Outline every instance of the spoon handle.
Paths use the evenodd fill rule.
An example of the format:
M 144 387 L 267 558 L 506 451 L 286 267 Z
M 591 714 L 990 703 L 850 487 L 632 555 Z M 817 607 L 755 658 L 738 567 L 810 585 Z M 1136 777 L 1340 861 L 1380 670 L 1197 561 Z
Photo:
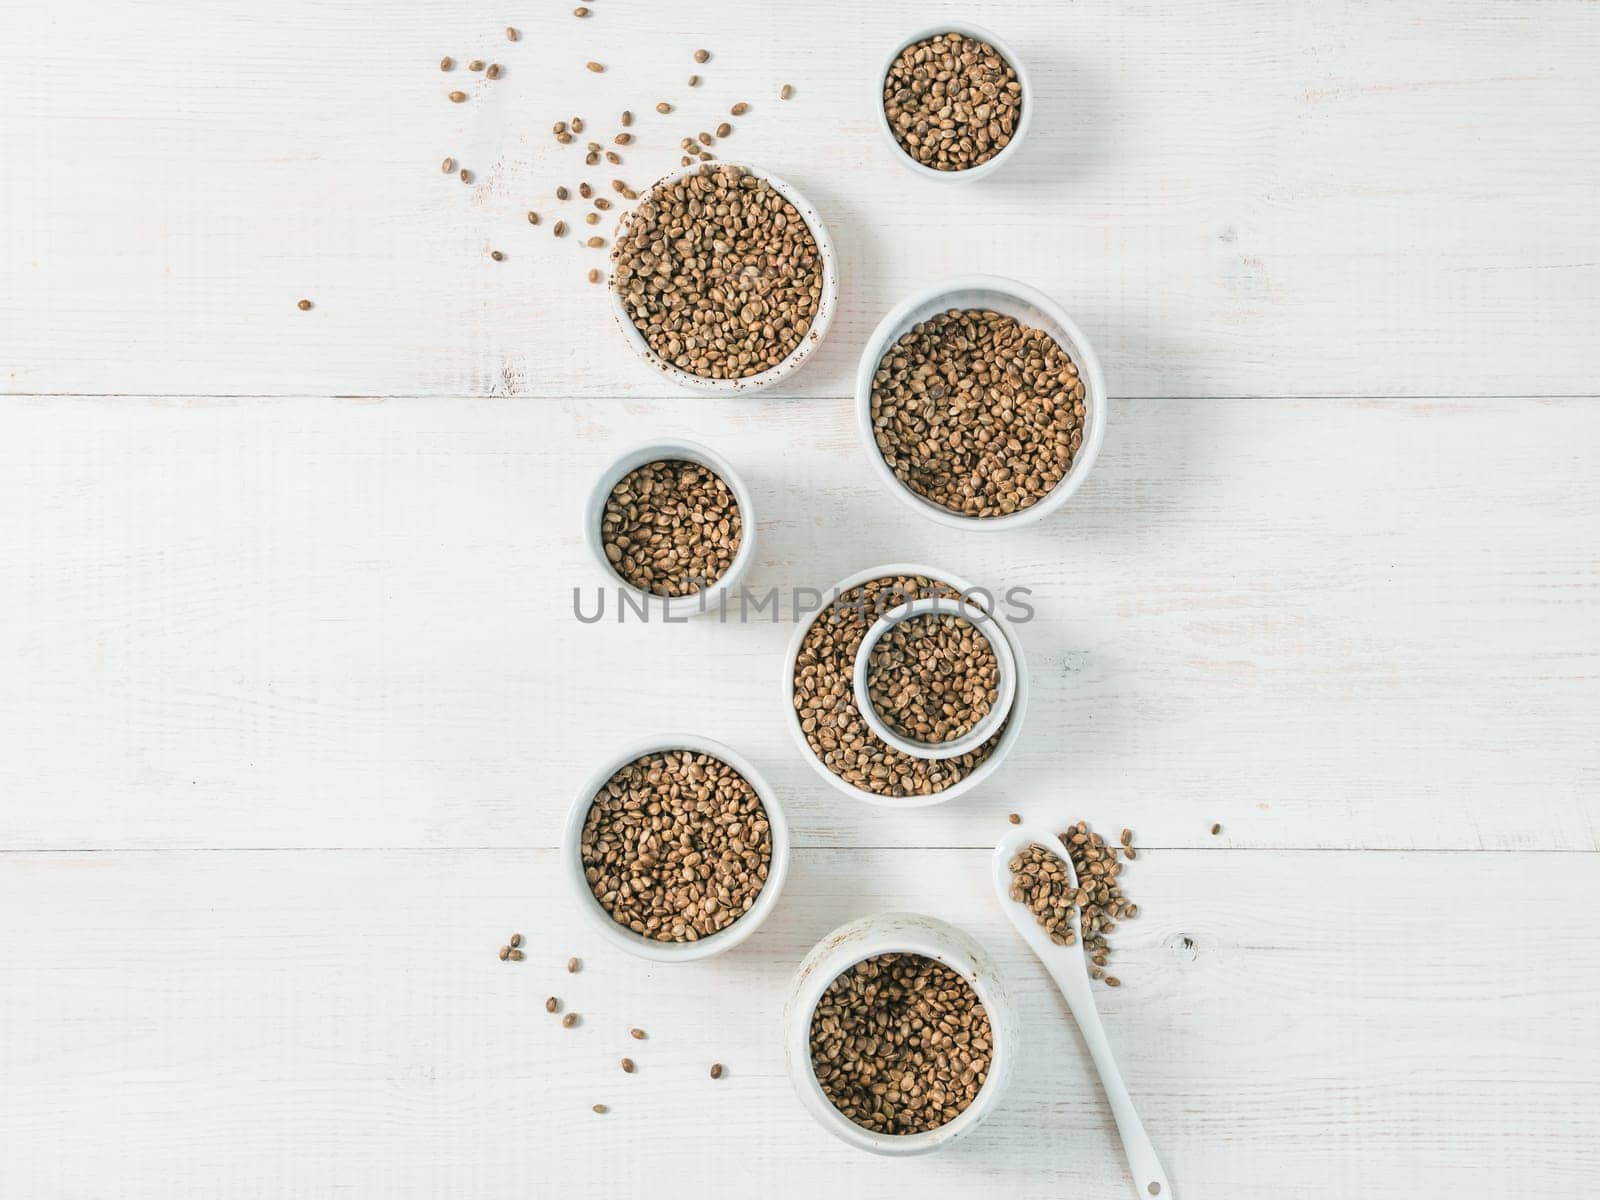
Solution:
M 1098 1073 L 1122 1142 L 1137 1195 L 1148 1200 L 1152 1197 L 1173 1200 L 1174 1194 L 1169 1180 L 1138 1114 L 1118 1067 L 1098 1012 L 1081 945 L 1047 957 L 1043 963 L 1060 990 L 1082 1034 Z
M 1163 1200 L 1173 1200 L 1174 1194 L 1162 1165 L 1132 1101 L 1112 1052 L 1092 996 L 1075 999 L 1067 987 L 1063 991 L 1087 1045 L 1109 1102 L 1125 1152 L 1137 1194 L 1142 1197 L 1159 1197 Z

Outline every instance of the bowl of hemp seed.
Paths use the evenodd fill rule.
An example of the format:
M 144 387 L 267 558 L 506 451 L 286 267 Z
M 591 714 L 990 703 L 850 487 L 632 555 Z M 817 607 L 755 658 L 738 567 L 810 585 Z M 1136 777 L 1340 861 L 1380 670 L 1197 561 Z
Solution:
M 856 1148 L 887 1156 L 919 1155 L 943 1148 L 974 1130 L 1001 1102 L 1020 1052 L 1020 1023 L 1004 977 L 980 944 L 964 931 L 928 915 L 901 912 L 866 915 L 832 931 L 810 951 L 793 980 L 785 1015 L 785 1052 L 790 1079 L 803 1106 L 825 1130 Z
M 855 376 L 857 422 L 872 468 L 886 488 L 913 509 L 942 524 L 960 529 L 996 531 L 1036 522 L 1059 509 L 1082 485 L 1099 453 L 1106 429 L 1106 385 L 1099 361 L 1083 332 L 1059 305 L 1035 288 L 1003 277 L 976 275 L 946 280 L 912 294 L 884 317 L 868 340 Z
M 612 252 L 611 297 L 617 324 L 639 358 L 656 373 L 688 389 L 733 395 L 762 390 L 790 376 L 817 350 L 832 320 L 839 284 L 834 244 L 817 210 L 794 186 L 770 173 L 734 162 L 700 163 L 652 184 L 620 222 Z
M 1034 103 L 1027 73 L 1020 57 L 995 35 L 975 25 L 946 22 L 919 30 L 900 40 L 889 53 L 878 76 L 878 124 L 900 162 L 922 178 L 945 182 L 969 182 L 993 173 L 1016 156 L 1032 121 Z

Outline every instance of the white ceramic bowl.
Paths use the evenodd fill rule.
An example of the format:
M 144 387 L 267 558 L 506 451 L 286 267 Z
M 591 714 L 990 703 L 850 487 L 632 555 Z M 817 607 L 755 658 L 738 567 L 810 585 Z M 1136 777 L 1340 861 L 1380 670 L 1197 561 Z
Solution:
M 1025 64 L 1013 47 L 982 27 L 959 21 L 944 21 L 927 26 L 900 40 L 885 57 L 881 68 L 875 77 L 875 92 L 872 98 L 879 128 L 897 160 L 919 176 L 947 183 L 969 182 L 987 176 L 1015 158 L 1031 125 L 1036 99 Z M 1013 67 L 1021 88 L 1021 112 L 1010 141 L 1003 150 L 978 166 L 958 171 L 942 171 L 926 166 L 907 153 L 896 138 L 884 108 L 883 97 L 884 84 L 894 62 L 906 48 L 935 36 L 951 32 L 988 43 Z
M 711 379 L 681 370 L 656 354 L 634 324 L 619 294 L 607 281 L 616 324 L 642 362 L 659 375 L 687 389 L 729 395 L 749 393 L 768 388 L 794 373 L 819 347 L 831 323 L 837 303 L 838 267 L 835 247 L 819 212 L 795 187 L 779 177 L 750 164 L 718 160 L 711 166 L 737 166 L 761 177 L 792 204 L 805 221 L 816 242 L 822 262 L 822 294 L 811 325 L 797 347 L 783 361 L 763 373 L 740 379 Z M 641 195 L 641 202 L 656 188 L 699 172 L 699 165 L 664 176 Z M 619 243 L 635 209 L 623 215 L 613 243 Z
M 941 1148 L 970 1133 L 999 1105 L 1019 1055 L 1020 1024 L 1007 987 L 993 960 L 970 935 L 936 918 L 910 913 L 884 913 L 857 919 L 834 930 L 811 950 L 795 976 L 784 1018 L 784 1040 L 788 1072 L 803 1106 L 825 1129 L 851 1146 L 882 1155 L 903 1156 L 922 1154 Z M 937 960 L 961 975 L 973 987 L 986 1010 L 993 1037 L 992 1057 L 985 1083 L 970 1106 L 949 1123 L 928 1132 L 904 1135 L 879 1134 L 856 1124 L 834 1107 L 818 1083 L 810 1054 L 810 1029 L 813 1012 L 823 993 L 838 976 L 862 960 L 884 953 L 915 953 Z
M 1000 766 L 1020 736 L 1027 707 L 1029 684 L 1023 647 L 1014 629 L 1002 613 L 990 611 L 996 626 L 1009 642 L 1018 677 L 1006 727 L 990 756 L 958 782 L 940 792 L 925 796 L 891 797 L 855 787 L 829 769 L 808 745 L 795 704 L 794 672 L 802 642 L 815 621 L 829 611 L 826 603 L 822 610 L 800 621 L 791 639 L 785 661 L 783 685 L 788 726 L 804 758 L 824 781 L 846 796 L 875 805 L 904 808 L 930 806 L 956 799 L 986 781 Z M 921 576 L 941 581 L 964 595 L 983 594 L 958 575 L 921 564 L 890 563 L 853 573 L 827 591 L 824 600 L 871 580 L 887 576 Z
M 1037 522 L 1059 509 L 1079 489 L 1097 459 L 1104 438 L 1107 419 L 1106 385 L 1099 360 L 1081 329 L 1057 303 L 1033 287 L 999 276 L 973 275 L 947 280 L 916 291 L 889 312 L 872 333 L 860 360 L 856 381 L 856 407 L 859 430 L 875 473 L 886 488 L 918 512 L 950 527 L 973 530 L 1001 531 Z M 916 325 L 948 309 L 974 309 L 994 310 L 1047 333 L 1072 356 L 1085 386 L 1085 411 L 1083 441 L 1068 473 L 1044 498 L 1028 508 L 1004 516 L 980 518 L 960 514 L 924 498 L 902 483 L 888 466 L 874 434 L 871 407 L 873 377 L 888 348 Z
M 790 840 L 786 819 L 769 784 L 747 759 L 716 740 L 688 734 L 661 734 L 628 744 L 599 766 L 580 788 L 568 813 L 562 839 L 562 869 L 582 911 L 604 939 L 630 953 L 649 960 L 668 963 L 692 961 L 725 952 L 752 936 L 775 907 L 785 882 L 790 860 Z M 751 908 L 725 929 L 691 942 L 662 942 L 643 937 L 617 922 L 596 900 L 585 877 L 580 848 L 582 829 L 595 796 L 619 769 L 646 754 L 684 749 L 713 757 L 735 769 L 754 788 L 766 813 L 771 832 L 772 854 L 768 877 Z
M 590 490 L 584 510 L 584 538 L 592 556 L 608 579 L 634 598 L 635 604 L 650 614 L 661 613 L 664 619 L 677 620 L 718 611 L 726 598 L 734 593 L 753 560 L 756 535 L 754 508 L 748 488 L 726 460 L 709 448 L 689 441 L 669 440 L 645 443 L 620 455 L 599 474 Z M 660 461 L 682 460 L 697 463 L 718 475 L 728 486 L 739 506 L 741 521 L 741 542 L 727 573 L 713 584 L 692 595 L 669 597 L 647 592 L 624 580 L 607 558 L 602 539 L 602 522 L 605 505 L 613 489 L 626 475 L 646 464 Z
M 953 758 L 975 751 L 996 734 L 1007 719 L 1015 693 L 1017 671 L 1010 643 L 999 631 L 994 619 L 980 606 L 930 597 L 909 602 L 885 613 L 868 630 L 857 651 L 853 676 L 854 695 L 868 699 L 857 707 L 875 736 L 908 756 L 926 758 Z M 871 652 L 884 635 L 903 622 L 923 616 L 956 615 L 967 621 L 987 642 L 997 662 L 996 700 L 987 713 L 966 734 L 942 743 L 926 743 L 903 737 L 889 727 L 870 700 Z

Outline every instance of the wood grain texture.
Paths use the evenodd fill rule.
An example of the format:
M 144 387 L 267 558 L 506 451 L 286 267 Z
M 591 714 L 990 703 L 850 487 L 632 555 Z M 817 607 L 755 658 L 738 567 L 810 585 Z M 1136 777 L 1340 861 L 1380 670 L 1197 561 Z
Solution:
M 1240 847 L 1600 849 L 1600 750 L 1592 734 L 1600 701 L 1600 485 L 1586 449 L 1600 440 L 1600 406 L 1590 402 L 1141 401 L 1118 404 L 1097 472 L 1059 518 L 1012 536 L 950 533 L 914 516 L 870 479 L 846 401 L 741 406 L 675 398 L 632 403 L 37 400 L 0 409 L 1 612 L 0 724 L 22 752 L 0 756 L 0 838 L 12 847 L 553 846 L 574 790 L 612 748 L 650 731 L 682 729 L 726 740 L 771 774 L 805 846 L 986 846 L 1004 813 L 1069 795 L 1080 815 L 1131 824 L 1153 845 L 1210 845 L 1213 821 Z M 819 588 L 876 563 L 923 560 L 997 589 L 1031 587 L 1038 618 L 1021 628 L 1034 694 L 1021 744 L 989 785 L 946 808 L 900 813 L 865 808 L 824 786 L 789 738 L 780 688 L 790 623 L 580 624 L 571 593 L 603 583 L 581 542 L 581 506 L 592 478 L 630 443 L 687 431 L 726 454 L 755 489 L 759 531 L 751 588 Z
M 551 122 L 581 113 L 607 144 L 623 107 L 642 114 L 622 174 L 640 184 L 677 165 L 677 139 L 714 126 L 736 99 L 754 105 L 721 153 L 764 164 L 799 185 L 827 214 L 843 260 L 843 307 L 821 355 L 786 387 L 806 397 L 845 393 L 864 337 L 891 304 L 920 284 L 977 269 L 1018 276 L 1059 297 L 1102 351 L 1113 392 L 1130 397 L 1594 394 L 1592 347 L 1600 337 L 1600 72 L 1600 10 L 1577 0 L 1438 0 L 1392 7 L 1340 0 L 1125 3 L 1020 0 L 984 5 L 983 21 L 1027 50 L 1039 116 L 1023 157 L 1003 174 L 968 189 L 921 182 L 899 167 L 874 125 L 871 79 L 894 39 L 928 19 L 915 0 L 852 6 L 778 38 L 769 6 L 698 0 L 662 5 L 601 4 L 582 22 L 564 5 L 491 13 L 465 0 L 348 7 L 304 1 L 127 8 L 98 0 L 60 0 L 0 10 L 0 63 L 10 96 L 0 119 L 7 253 L 0 257 L 0 389 L 15 393 L 648 396 L 660 386 L 621 349 L 602 292 L 582 280 L 598 253 L 550 237 L 556 184 L 612 177 L 551 140 Z M 443 53 L 502 61 L 503 80 L 437 70 Z M 477 173 L 471 189 L 438 171 L 447 154 Z M 514 46 L 500 32 L 508 19 L 526 30 Z M 716 56 L 702 69 L 689 56 L 702 43 Z M 459 84 L 472 100 L 452 106 L 444 94 Z M 669 119 L 653 112 L 660 98 L 680 106 Z
M 799 855 L 785 901 L 751 943 L 693 968 L 654 968 L 610 950 L 584 931 L 547 851 L 0 855 L 0 1008 L 8 1018 L 0 1049 L 0 1186 L 14 1196 L 618 1195 L 1129 1196 L 1112 1126 L 1071 1020 L 987 890 L 987 851 L 806 851 Z M 1512 1195 L 1577 1193 L 1600 1166 L 1600 1038 L 1591 1000 L 1600 978 L 1600 856 L 1149 851 L 1128 872 L 1143 914 L 1116 933 L 1119 991 L 1100 990 L 1105 1021 L 1145 1120 L 1185 1200 Z M 853 914 L 911 906 L 964 926 L 991 949 L 1018 993 L 1029 1044 L 1008 1100 L 970 1140 L 929 1159 L 887 1163 L 837 1145 L 799 1107 L 784 1071 L 778 1021 L 794 966 L 815 940 Z M 1511 950 L 1481 901 L 1487 895 L 1534 900 Z M 515 928 L 530 938 L 526 964 L 500 964 L 494 951 Z M 569 1031 L 542 1010 L 552 992 L 584 1019 Z M 562 970 L 569 953 L 584 956 L 580 975 Z M 616 1067 L 623 1053 L 640 1063 L 632 1077 Z M 724 1080 L 706 1078 L 712 1060 L 728 1064 Z

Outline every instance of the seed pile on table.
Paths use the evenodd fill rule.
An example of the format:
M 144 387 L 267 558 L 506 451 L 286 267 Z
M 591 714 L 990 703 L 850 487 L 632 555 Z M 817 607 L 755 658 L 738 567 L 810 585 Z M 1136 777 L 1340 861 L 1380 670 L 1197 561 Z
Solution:
M 1074 887 L 1066 867 L 1055 853 L 1034 843 L 1007 863 L 1012 877 L 1009 898 L 1028 907 L 1053 943 L 1071 946 L 1078 939 L 1071 926 L 1074 909 L 1078 911 L 1085 952 L 1090 956 L 1092 979 L 1103 979 L 1109 987 L 1121 986 L 1118 977 L 1104 974 L 1111 950 L 1105 935 L 1115 930 L 1117 921 L 1137 917 L 1139 908 L 1123 894 L 1120 879 L 1123 863 L 1118 861 L 1118 850 L 1128 861 L 1137 858 L 1130 830 L 1122 830 L 1120 846 L 1107 845 L 1100 834 L 1092 832 L 1082 820 L 1059 835 L 1068 852 L 1079 883 Z
M 987 1014 L 972 986 L 950 967 L 922 955 L 889 953 L 869 958 L 846 970 L 829 985 L 812 1014 L 809 1048 L 816 1077 L 828 1099 L 846 1117 L 870 1131 L 906 1136 L 936 1129 L 959 1116 L 975 1100 L 988 1075 L 993 1036 Z
M 737 501 L 724 479 L 700 464 L 682 460 L 662 460 L 635 469 L 617 484 L 607 498 L 601 522 L 601 538 L 606 558 L 625 581 L 652 594 L 672 597 L 696 594 L 728 573 L 742 540 L 742 520 Z
M 945 33 L 907 47 L 891 64 L 883 86 L 883 105 L 891 130 L 904 151 L 923 165 L 942 171 L 958 171 L 978 166 L 1004 150 L 1014 134 L 1024 100 L 1016 71 L 992 45 L 957 33 Z
M 800 344 L 816 315 L 822 292 L 822 257 L 813 234 L 795 207 L 765 180 L 736 166 L 702 167 L 696 173 L 657 185 L 626 219 L 613 252 L 614 284 L 635 326 L 658 356 L 688 373 L 715 379 L 740 379 L 778 366 Z
M 880 740 L 862 718 L 853 693 L 854 658 L 868 627 L 884 612 L 921 596 L 938 596 L 956 600 L 960 594 L 946 584 L 923 577 L 884 576 L 842 592 L 830 606 L 817 614 L 802 640 L 794 670 L 794 707 L 808 746 L 827 769 L 854 786 L 891 798 L 934 794 L 953 786 L 989 757 L 1005 729 L 973 751 L 947 759 L 922 759 L 905 755 Z
M 949 613 L 914 617 L 900 622 L 884 634 L 869 653 L 868 696 L 880 719 L 895 733 L 910 740 L 928 744 L 948 742 L 964 736 L 985 718 L 998 698 L 999 662 L 985 635 L 965 618 Z
M 709 755 L 681 750 L 647 754 L 619 769 L 595 796 L 580 838 L 581 862 L 592 893 L 614 920 L 648 939 L 665 942 L 692 942 L 728 927 L 752 907 L 768 876 L 773 852 L 771 826 L 755 789 L 731 766 Z
M 892 473 L 915 493 L 945 508 L 970 517 L 997 517 L 1024 510 L 1039 502 L 1066 476 L 1083 441 L 1086 388 L 1070 355 L 1049 334 L 992 311 L 951 309 L 920 323 L 898 339 L 880 360 L 872 381 L 871 418 L 876 443 Z

